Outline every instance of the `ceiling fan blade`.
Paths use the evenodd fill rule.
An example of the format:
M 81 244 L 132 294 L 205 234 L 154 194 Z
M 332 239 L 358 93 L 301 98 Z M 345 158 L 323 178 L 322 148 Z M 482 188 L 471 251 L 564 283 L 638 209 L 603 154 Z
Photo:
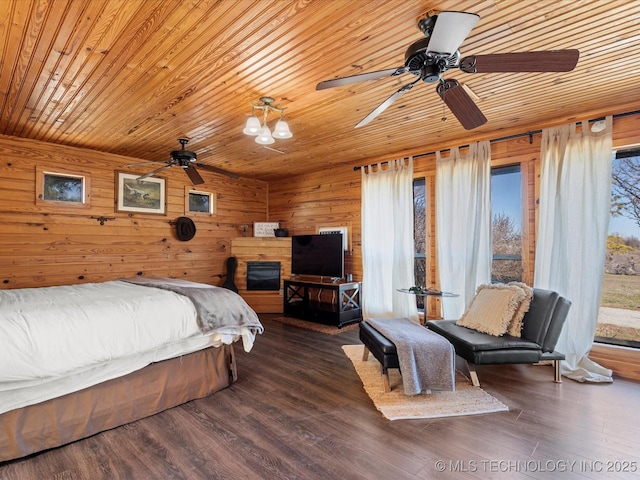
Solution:
M 342 86 L 363 81 L 374 80 L 390 76 L 396 76 L 404 73 L 407 71 L 405 67 L 394 68 L 366 73 L 350 76 L 329 80 L 323 81 L 317 84 L 316 90 L 320 90 Z
M 427 51 L 444 54 L 452 54 L 458 50 L 460 46 L 480 19 L 479 15 L 466 12 L 444 11 L 438 14 L 435 25 L 431 33 Z
M 446 80 L 439 84 L 436 90 L 447 106 L 465 129 L 470 130 L 478 127 L 486 123 L 487 119 L 461 85 L 455 79 Z
M 229 177 L 235 179 L 239 178 L 239 175 L 220 168 L 211 165 L 200 163 L 195 163 L 194 165 L 198 167 L 199 169 L 216 173 L 224 175 Z
M 185 167 L 184 168 L 185 173 L 188 175 L 193 185 L 198 185 L 204 183 L 205 183 L 203 178 L 200 175 L 196 169 L 190 164 Z
M 360 121 L 354 128 L 359 128 L 366 125 L 379 115 L 406 92 L 412 88 L 420 79 L 418 78 L 417 80 L 402 87 L 389 97 L 375 109 Z
M 158 173 L 163 170 L 170 168 L 174 166 L 174 164 L 166 164 L 166 165 L 138 177 L 137 180 L 142 180 L 146 178 L 150 177 Z
M 567 72 L 574 69 L 579 59 L 579 51 L 575 49 L 567 50 L 535 51 L 528 52 L 493 54 L 469 56 L 464 58 L 460 61 L 460 69 L 467 73 L 519 72 Z

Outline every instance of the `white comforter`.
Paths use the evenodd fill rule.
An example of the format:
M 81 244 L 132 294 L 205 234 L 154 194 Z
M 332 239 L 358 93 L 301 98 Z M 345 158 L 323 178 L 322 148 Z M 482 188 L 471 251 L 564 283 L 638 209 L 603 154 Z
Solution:
M 151 362 L 173 357 L 212 345 L 228 344 L 242 337 L 246 351 L 252 348 L 254 336 L 248 329 L 240 328 L 233 332 L 203 334 L 198 327 L 196 310 L 192 302 L 186 297 L 170 291 L 136 285 L 120 281 L 53 287 L 8 290 L 0 290 L 0 413 L 95 384 L 139 369 Z M 72 385 L 68 378 L 81 378 L 80 385 Z

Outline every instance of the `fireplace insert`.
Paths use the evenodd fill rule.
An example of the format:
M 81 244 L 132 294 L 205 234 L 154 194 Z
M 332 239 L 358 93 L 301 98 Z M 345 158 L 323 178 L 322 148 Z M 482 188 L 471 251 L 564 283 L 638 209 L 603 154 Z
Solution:
M 280 290 L 280 270 L 281 266 L 280 262 L 264 262 L 252 261 L 247 263 L 247 290 Z

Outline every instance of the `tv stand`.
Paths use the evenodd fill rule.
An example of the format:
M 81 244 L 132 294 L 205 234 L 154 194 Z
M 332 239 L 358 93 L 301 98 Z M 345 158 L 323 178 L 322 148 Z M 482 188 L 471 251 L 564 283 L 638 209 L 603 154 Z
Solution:
M 284 302 L 283 309 L 284 315 L 311 321 L 334 325 L 340 328 L 347 324 L 362 321 L 362 312 L 360 304 L 360 292 L 361 284 L 357 282 L 336 283 L 332 282 L 293 280 L 284 280 Z

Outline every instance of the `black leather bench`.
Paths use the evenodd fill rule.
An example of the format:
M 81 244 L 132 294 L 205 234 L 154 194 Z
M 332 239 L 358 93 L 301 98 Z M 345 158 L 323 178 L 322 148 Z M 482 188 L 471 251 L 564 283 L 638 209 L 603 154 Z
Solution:
M 381 365 L 382 371 L 383 388 L 385 393 L 390 391 L 388 372 L 389 368 L 399 368 L 399 362 L 395 345 L 365 321 L 359 323 L 359 337 L 365 346 L 363 356 L 363 361 L 367 361 L 369 352 L 371 352 Z

